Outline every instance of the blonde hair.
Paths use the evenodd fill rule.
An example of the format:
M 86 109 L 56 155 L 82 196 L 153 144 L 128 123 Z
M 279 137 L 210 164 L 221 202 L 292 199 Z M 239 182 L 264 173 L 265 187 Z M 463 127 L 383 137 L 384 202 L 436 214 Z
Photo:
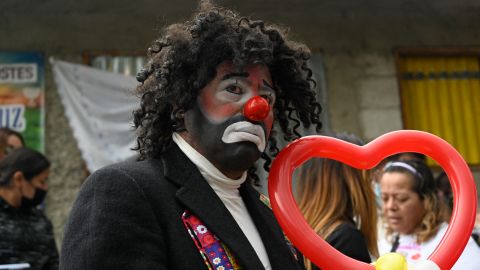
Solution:
M 360 170 L 349 166 L 338 161 L 327 159 L 314 158 L 302 166 L 298 175 L 296 188 L 298 206 L 307 221 L 315 232 L 316 232 L 325 240 L 341 223 L 352 223 L 356 224 L 366 241 L 369 252 L 375 257 L 378 257 L 377 239 L 377 217 L 375 201 L 375 196 L 371 187 L 370 181 L 366 171 Z M 312 263 L 306 258 L 305 263 L 308 270 L 312 270 Z

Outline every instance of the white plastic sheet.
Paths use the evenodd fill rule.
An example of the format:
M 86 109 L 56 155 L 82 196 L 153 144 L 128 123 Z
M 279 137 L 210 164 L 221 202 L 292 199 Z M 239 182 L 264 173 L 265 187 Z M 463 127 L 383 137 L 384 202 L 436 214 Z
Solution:
M 49 59 L 52 65 L 54 77 L 61 100 L 65 109 L 65 113 L 88 169 L 92 172 L 104 166 L 133 157 L 135 153 L 131 148 L 135 146 L 136 137 L 133 128 L 133 119 L 132 112 L 138 105 L 138 98 L 134 95 L 133 90 L 137 83 L 134 77 L 127 76 L 97 69 L 82 65 L 70 63 L 53 59 Z

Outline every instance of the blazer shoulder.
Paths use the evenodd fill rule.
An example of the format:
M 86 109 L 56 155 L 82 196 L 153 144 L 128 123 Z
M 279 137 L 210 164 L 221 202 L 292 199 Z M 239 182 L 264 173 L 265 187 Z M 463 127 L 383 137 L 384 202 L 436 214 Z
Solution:
M 159 159 L 150 159 L 152 160 L 136 161 L 130 160 L 106 166 L 96 171 L 89 176 L 89 179 L 109 179 L 113 177 L 117 178 L 122 176 L 130 178 L 136 181 L 140 181 L 147 180 L 155 178 L 158 179 L 158 177 L 164 175 L 163 162 Z
M 164 171 L 162 159 L 150 159 L 148 160 L 144 160 L 140 161 L 130 160 L 110 165 L 103 168 L 105 170 L 118 170 L 123 172 L 129 175 L 150 175 L 162 173 Z
M 119 194 L 124 194 L 127 190 L 131 191 L 135 190 L 145 195 L 149 188 L 156 187 L 160 187 L 157 185 L 162 185 L 166 181 L 161 181 L 164 177 L 163 172 L 163 168 L 161 160 L 147 160 L 145 161 L 128 161 L 110 165 L 99 169 L 91 174 L 84 182 L 77 197 L 82 196 L 103 190 L 110 190 L 110 192 L 115 192 Z

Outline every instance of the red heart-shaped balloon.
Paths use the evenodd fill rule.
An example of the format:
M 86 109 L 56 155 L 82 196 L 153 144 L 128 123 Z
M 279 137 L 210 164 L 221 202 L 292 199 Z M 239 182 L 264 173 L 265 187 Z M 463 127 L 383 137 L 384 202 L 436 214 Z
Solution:
M 356 260 L 344 255 L 332 247 L 313 231 L 305 220 L 297 206 L 292 193 L 292 174 L 297 167 L 312 157 L 320 157 L 338 160 L 353 167 L 361 169 L 371 169 L 388 156 L 403 152 L 415 152 L 422 153 L 436 160 L 445 171 L 451 183 L 454 196 L 454 205 L 452 217 L 445 235 L 428 259 L 434 262 L 443 270 L 450 269 L 454 264 L 461 254 L 470 237 L 474 225 L 477 202 L 476 187 L 469 168 L 461 156 L 454 148 L 441 138 L 426 132 L 410 130 L 403 130 L 388 133 L 363 146 L 355 145 L 335 138 L 323 136 L 309 136 L 301 138 L 291 143 L 284 148 L 273 161 L 269 176 L 268 191 L 273 211 L 280 225 L 294 245 L 310 260 L 324 270 L 350 269 L 361 270 L 374 270 L 374 266 Z

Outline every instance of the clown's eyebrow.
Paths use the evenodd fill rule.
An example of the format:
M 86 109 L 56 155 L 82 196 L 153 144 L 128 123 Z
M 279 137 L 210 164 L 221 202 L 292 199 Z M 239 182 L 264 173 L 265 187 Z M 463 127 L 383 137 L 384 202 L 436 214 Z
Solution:
M 250 74 L 247 72 L 233 72 L 223 76 L 222 81 L 227 80 L 231 78 L 240 77 L 246 78 L 249 77 Z M 263 79 L 262 82 L 263 82 L 262 89 L 265 90 L 270 91 L 275 93 L 275 90 L 273 86 L 269 84 L 269 82 Z
M 224 76 L 223 76 L 222 80 L 226 80 L 229 79 L 233 77 L 248 77 L 249 75 L 249 73 L 247 72 L 234 72 L 227 74 Z
M 264 80 L 262 80 L 264 85 L 267 86 L 270 90 L 274 91 L 274 87 L 271 85 L 270 85 L 268 81 Z

